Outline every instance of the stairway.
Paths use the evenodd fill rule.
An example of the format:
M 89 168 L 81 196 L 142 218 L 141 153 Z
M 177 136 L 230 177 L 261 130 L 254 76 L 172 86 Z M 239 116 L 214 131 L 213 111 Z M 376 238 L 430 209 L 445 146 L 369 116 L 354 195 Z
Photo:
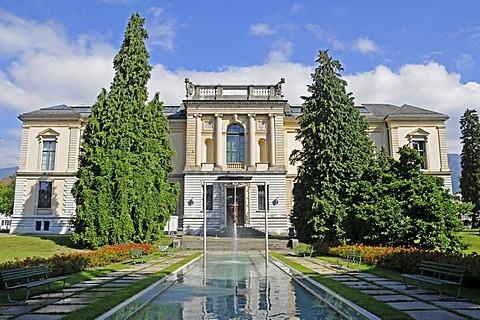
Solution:
M 236 246 L 238 251 L 265 251 L 265 238 L 253 237 L 244 237 L 238 237 Z M 207 251 L 232 251 L 234 248 L 234 239 L 231 237 L 222 236 L 216 237 L 207 236 Z M 180 248 L 184 249 L 199 250 L 203 250 L 203 237 L 195 236 L 184 236 L 180 238 Z M 281 251 L 292 250 L 288 248 L 287 249 L 288 237 L 283 238 L 275 237 L 277 238 L 269 238 L 269 250 L 277 251 Z

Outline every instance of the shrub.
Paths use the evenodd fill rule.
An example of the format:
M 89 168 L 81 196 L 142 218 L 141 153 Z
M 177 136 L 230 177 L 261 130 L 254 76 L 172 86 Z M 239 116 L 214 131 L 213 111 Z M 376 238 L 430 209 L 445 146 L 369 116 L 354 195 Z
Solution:
M 347 251 L 356 251 L 362 253 L 362 262 L 366 264 L 379 266 L 390 270 L 394 270 L 403 273 L 419 273 L 419 265 L 422 260 L 434 261 L 437 262 L 465 266 L 464 285 L 470 287 L 476 288 L 480 287 L 480 273 L 477 271 L 480 270 L 480 256 L 475 253 L 469 254 L 465 254 L 442 251 L 430 251 L 414 248 L 404 248 L 400 247 L 396 248 L 377 246 L 351 245 L 344 244 L 339 246 L 329 248 L 328 253 L 335 256 L 345 256 Z
M 89 268 L 99 267 L 118 262 L 127 261 L 131 259 L 130 255 L 130 251 L 135 250 L 141 250 L 149 254 L 155 252 L 155 247 L 148 244 L 124 244 L 122 245 L 111 245 L 93 251 L 87 252 L 63 254 L 56 254 L 50 258 L 32 257 L 28 257 L 23 260 L 17 259 L 0 264 L 0 270 L 4 270 L 41 265 L 47 265 L 49 268 L 49 275 L 53 277 L 67 275 L 77 273 L 85 270 Z

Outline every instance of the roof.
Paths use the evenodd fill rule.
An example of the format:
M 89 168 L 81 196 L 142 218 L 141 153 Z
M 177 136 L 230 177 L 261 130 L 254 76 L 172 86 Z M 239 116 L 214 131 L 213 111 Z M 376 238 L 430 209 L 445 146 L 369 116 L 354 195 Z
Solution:
M 363 115 L 368 118 L 389 119 L 393 119 L 397 120 L 402 119 L 432 119 L 445 120 L 449 118 L 444 114 L 410 105 L 405 104 L 400 107 L 394 105 L 388 104 L 363 104 L 358 108 L 364 108 L 369 112 L 362 112 Z
M 91 105 L 68 105 L 62 104 L 60 105 L 50 106 L 29 112 L 21 114 L 19 117 L 21 120 L 25 118 L 32 118 L 59 117 L 63 118 L 76 117 L 74 118 L 83 117 L 88 117 L 91 113 Z M 169 119 L 174 119 L 185 118 L 185 113 L 182 107 L 178 106 L 165 106 L 163 111 Z
M 363 104 L 357 107 L 361 114 L 368 119 L 375 120 L 384 120 L 389 119 L 393 120 L 410 119 L 424 119 L 447 120 L 448 116 L 437 112 L 405 104 L 400 107 L 390 104 Z M 41 118 L 48 117 L 88 117 L 91 112 L 90 106 L 86 105 L 74 105 L 70 106 L 63 104 L 43 108 L 31 112 L 25 113 L 19 116 L 21 120 L 27 117 L 37 117 Z M 163 111 L 169 119 L 186 119 L 186 114 L 184 104 L 177 106 L 165 106 Z M 301 113 L 302 109 L 302 105 L 292 105 L 286 104 L 284 111 L 285 118 L 297 118 Z

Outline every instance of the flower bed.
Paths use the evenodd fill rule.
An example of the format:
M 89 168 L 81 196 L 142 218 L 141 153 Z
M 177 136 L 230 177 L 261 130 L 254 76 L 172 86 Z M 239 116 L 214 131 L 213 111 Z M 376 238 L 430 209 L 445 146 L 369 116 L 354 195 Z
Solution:
M 477 271 L 480 270 L 480 256 L 475 253 L 471 254 L 466 254 L 449 252 L 431 251 L 413 248 L 395 248 L 378 246 L 348 245 L 345 244 L 340 246 L 330 247 L 328 253 L 334 256 L 345 256 L 346 251 L 357 251 L 362 253 L 362 262 L 366 264 L 379 266 L 390 270 L 394 270 L 403 273 L 419 273 L 419 265 L 422 260 L 432 261 L 457 265 L 464 265 L 466 268 L 463 282 L 465 286 L 476 288 L 480 287 L 480 273 Z
M 40 265 L 48 265 L 49 269 L 49 275 L 53 277 L 67 275 L 77 273 L 85 270 L 91 268 L 103 266 L 119 262 L 131 260 L 130 253 L 133 250 L 141 250 L 146 253 L 150 254 L 157 250 L 155 246 L 147 244 L 123 244 L 121 245 L 112 245 L 88 252 L 61 254 L 56 254 L 50 258 L 32 257 L 28 257 L 22 260 L 18 259 L 0 264 L 0 270 L 19 268 Z

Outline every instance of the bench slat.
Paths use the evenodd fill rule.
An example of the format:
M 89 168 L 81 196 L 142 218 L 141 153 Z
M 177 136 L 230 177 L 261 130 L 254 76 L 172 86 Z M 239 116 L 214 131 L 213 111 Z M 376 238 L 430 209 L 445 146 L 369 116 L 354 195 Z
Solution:
M 30 292 L 30 288 L 38 286 L 48 284 L 50 290 L 50 283 L 58 281 L 63 281 L 63 289 L 65 286 L 66 276 L 52 278 L 48 278 L 48 268 L 45 264 L 41 266 L 36 266 L 6 270 L 0 271 L 1 285 L 1 289 L 5 290 L 9 303 L 18 302 L 12 300 L 9 291 L 17 289 L 26 288 L 27 292 L 23 303 L 28 299 Z
M 402 274 L 404 281 L 406 287 L 408 288 L 406 280 L 407 278 L 436 285 L 440 294 L 442 297 L 441 286 L 446 285 L 454 285 L 459 287 L 457 293 L 457 299 L 460 295 L 460 291 L 463 280 L 465 270 L 465 266 L 447 264 L 443 263 L 439 263 L 431 261 L 421 261 L 419 266 L 420 274 Z

